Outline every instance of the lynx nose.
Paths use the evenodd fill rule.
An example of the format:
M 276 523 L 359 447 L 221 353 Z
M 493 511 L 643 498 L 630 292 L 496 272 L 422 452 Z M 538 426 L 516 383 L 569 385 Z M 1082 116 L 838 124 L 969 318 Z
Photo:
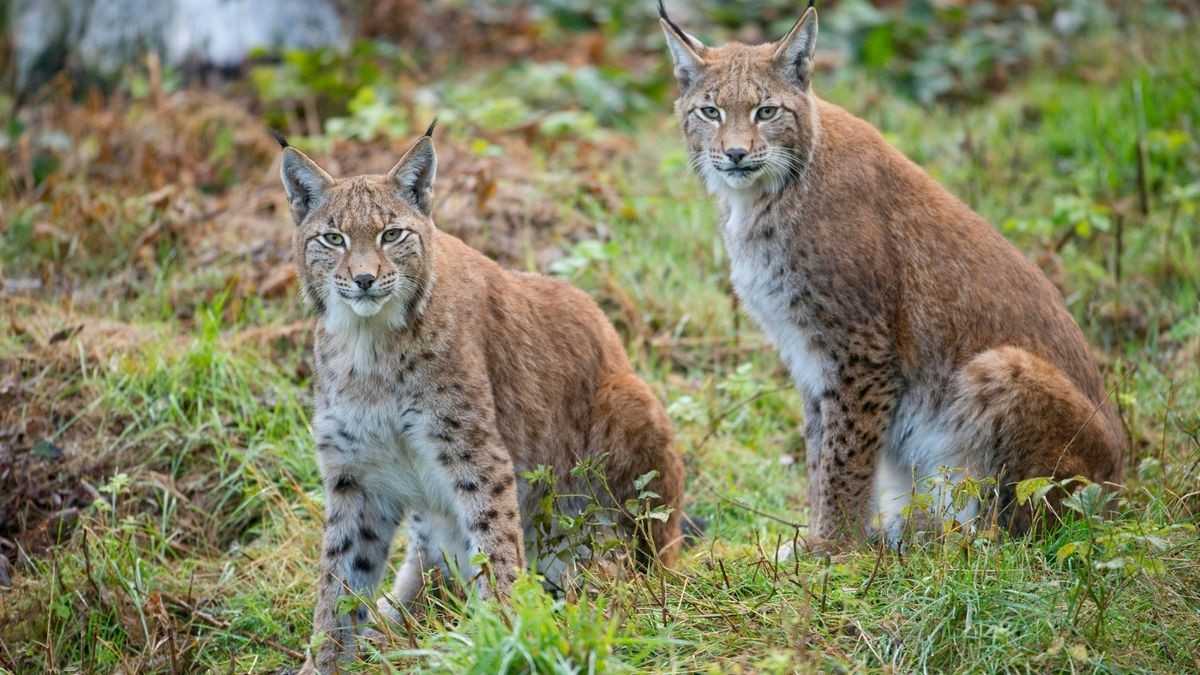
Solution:
M 738 164 L 749 153 L 746 149 L 738 147 L 728 148 L 725 150 L 725 154 L 734 164 Z
M 374 275 L 368 274 L 359 274 L 354 277 L 354 281 L 359 287 L 361 289 L 365 291 L 371 288 L 376 278 Z

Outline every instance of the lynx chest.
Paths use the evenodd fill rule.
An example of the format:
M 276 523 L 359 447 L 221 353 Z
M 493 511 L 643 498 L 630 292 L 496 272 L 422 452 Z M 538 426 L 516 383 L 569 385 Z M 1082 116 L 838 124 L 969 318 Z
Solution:
M 781 240 L 785 234 L 756 222 L 760 214 L 741 200 L 732 199 L 728 202 L 729 214 L 722 231 L 730 257 L 731 277 L 734 290 L 753 320 L 779 351 L 795 382 L 807 395 L 816 396 L 825 390 L 829 367 L 827 356 L 813 347 L 811 330 L 805 327 L 802 317 L 807 310 L 802 292 L 803 277 L 792 270 L 786 247 Z
M 336 356 L 317 372 L 322 394 L 313 419 L 313 431 L 317 442 L 319 462 L 323 475 L 337 473 L 353 475 L 374 494 L 384 496 L 402 511 L 417 510 L 448 514 L 453 512 L 454 489 L 437 457 L 440 450 L 430 431 L 430 407 L 418 394 L 425 388 L 420 381 L 407 382 L 397 377 L 396 373 L 378 369 L 363 361 L 355 362 L 353 371 Z M 323 370 L 330 370 L 343 366 L 326 378 Z M 346 372 L 354 372 L 354 377 L 345 377 Z

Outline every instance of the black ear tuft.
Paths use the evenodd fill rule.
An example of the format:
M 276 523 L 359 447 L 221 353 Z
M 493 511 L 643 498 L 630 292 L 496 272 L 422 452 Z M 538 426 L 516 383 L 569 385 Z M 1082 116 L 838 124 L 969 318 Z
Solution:
M 671 30 L 679 36 L 686 45 L 691 45 L 692 41 L 682 29 L 674 22 L 668 16 L 663 3 L 663 0 L 658 0 L 658 9 L 660 17 L 663 20 L 670 26 Z
M 282 148 L 289 148 L 289 143 L 281 132 L 275 129 L 269 129 L 272 135 Z
M 815 0 L 809 0 L 808 7 L 809 8 L 813 8 L 815 5 Z
M 432 137 L 432 135 L 437 123 L 437 118 L 434 118 L 424 134 L 425 137 Z

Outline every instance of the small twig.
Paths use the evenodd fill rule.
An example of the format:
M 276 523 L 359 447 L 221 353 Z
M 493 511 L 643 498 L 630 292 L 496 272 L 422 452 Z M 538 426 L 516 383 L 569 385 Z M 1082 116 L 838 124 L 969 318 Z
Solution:
M 85 574 L 96 596 L 96 601 L 102 608 L 105 604 L 104 597 L 96 581 L 93 576 L 90 554 L 90 546 L 87 528 L 83 528 L 83 542 L 85 569 Z
M 1192 453 L 1191 457 L 1200 454 L 1200 438 L 1195 433 L 1184 431 L 1183 433 L 1190 438 L 1190 439 L 1197 448 L 1197 452 Z M 1198 466 L 1200 466 L 1200 458 L 1197 458 L 1196 462 L 1191 465 L 1187 471 L 1183 474 L 1185 478 L 1195 472 Z
M 823 572 L 822 579 L 822 592 L 820 606 L 821 615 L 825 613 L 828 594 L 828 584 L 832 563 L 830 557 L 825 558 L 826 565 Z
M 723 580 L 726 591 L 732 591 L 732 587 L 724 564 L 723 559 L 718 558 L 717 560 L 718 564 Z
M 877 576 L 886 547 L 885 543 L 881 542 L 877 548 L 877 554 L 872 571 L 868 579 L 864 585 L 860 590 L 860 593 L 865 593 L 869 590 Z
M 234 628 L 231 622 L 220 619 L 194 607 L 188 605 L 178 600 L 173 600 L 172 603 L 182 610 L 214 627 L 233 632 L 249 640 L 274 649 L 291 657 L 296 660 L 304 660 L 304 654 L 298 651 L 285 646 L 271 638 L 264 637 L 245 631 Z
M 1142 87 L 1140 79 L 1135 78 L 1132 83 L 1132 90 L 1134 101 L 1135 120 L 1137 124 L 1137 134 L 1135 145 L 1137 184 L 1139 195 L 1139 206 L 1143 219 L 1149 215 L 1149 194 L 1147 164 L 1147 150 L 1145 141 L 1146 127 Z
M 764 396 L 786 390 L 785 386 L 766 390 L 762 390 L 730 407 L 723 411 L 711 422 L 709 431 L 701 441 L 695 448 L 695 452 L 702 448 L 713 435 L 719 430 L 720 424 L 725 418 L 754 401 Z
M 0 641 L 0 648 L 2 648 L 4 653 L 3 658 L 0 662 L 0 665 L 12 672 L 16 672 L 16 665 L 15 660 L 6 642 L 1 640 Z
M 709 490 L 720 500 L 728 504 L 793 528 L 797 530 L 807 527 L 807 524 L 791 521 L 769 513 L 762 511 L 740 501 L 725 495 L 719 491 L 706 476 L 702 475 L 699 477 L 706 483 Z
M 665 575 L 660 574 L 658 575 L 660 586 L 662 616 L 663 626 L 666 627 L 670 624 L 670 616 L 668 608 L 666 591 L 665 588 Z

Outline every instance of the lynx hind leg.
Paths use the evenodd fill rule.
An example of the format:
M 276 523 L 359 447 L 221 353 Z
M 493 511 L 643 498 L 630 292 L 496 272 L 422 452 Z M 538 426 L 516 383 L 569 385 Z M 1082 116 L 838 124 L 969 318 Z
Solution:
M 634 485 L 637 478 L 651 471 L 657 471 L 659 476 L 644 488 L 660 495 L 661 503 L 673 509 L 667 520 L 649 519 L 650 541 L 639 538 L 639 556 L 649 560 L 654 554 L 666 567 L 674 564 L 681 542 L 680 519 L 684 489 L 682 460 L 674 447 L 672 427 L 664 409 L 645 383 L 631 373 L 617 376 L 604 382 L 593 397 L 589 455 L 607 454 L 605 470 L 609 488 L 620 502 L 636 497 L 638 492 Z
M 1015 484 L 1030 477 L 1049 476 L 1061 480 L 1080 475 L 1099 483 L 1119 480 L 1123 441 L 1108 402 L 1090 402 L 1059 369 L 1027 351 L 1013 347 L 1000 347 L 977 355 L 961 369 L 956 382 L 959 394 L 953 414 L 961 438 L 973 438 L 987 472 L 996 477 L 998 498 L 985 512 L 1013 534 L 1022 534 L 1037 526 L 1033 505 L 1018 506 L 1015 496 Z M 1046 515 L 1053 525 L 1063 514 L 1058 504 L 1067 493 L 1058 489 L 1047 496 Z

